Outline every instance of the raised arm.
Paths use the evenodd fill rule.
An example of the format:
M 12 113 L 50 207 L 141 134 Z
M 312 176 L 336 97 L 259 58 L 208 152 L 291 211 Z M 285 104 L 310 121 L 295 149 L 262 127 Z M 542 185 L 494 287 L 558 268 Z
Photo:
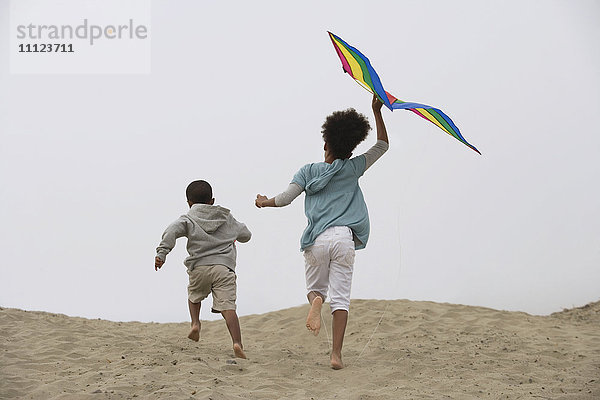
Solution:
M 381 111 L 383 104 L 375 95 L 373 95 L 372 104 L 372 108 L 374 115 L 376 123 L 377 140 L 381 140 L 389 144 L 387 132 L 383 119 Z
M 389 144 L 387 132 L 381 112 L 381 108 L 383 103 L 379 101 L 377 97 L 374 94 L 372 101 L 372 107 L 376 123 L 377 138 L 377 142 L 364 154 L 366 163 L 365 167 L 365 171 L 377 161 L 389 148 Z

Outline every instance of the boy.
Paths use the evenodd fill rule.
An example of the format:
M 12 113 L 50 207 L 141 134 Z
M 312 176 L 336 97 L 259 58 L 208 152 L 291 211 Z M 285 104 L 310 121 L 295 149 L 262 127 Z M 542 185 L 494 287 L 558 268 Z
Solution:
M 305 208 L 308 224 L 301 238 L 301 249 L 304 253 L 307 297 L 311 306 L 306 323 L 307 328 L 317 336 L 321 323 L 321 307 L 329 292 L 331 311 L 333 315 L 332 326 L 333 341 L 330 362 L 333 369 L 343 369 L 341 350 L 347 322 L 355 251 L 366 246 L 369 235 L 369 219 L 366 205 L 358 181 L 363 174 L 389 147 L 387 133 L 381 113 L 382 104 L 374 94 L 372 103 L 377 132 L 377 143 L 364 154 L 351 158 L 352 152 L 360 142 L 364 140 L 371 128 L 367 119 L 353 109 L 338 111 L 327 117 L 322 127 L 325 154 L 323 162 L 304 165 L 295 175 L 287 190 L 272 198 L 258 194 L 255 203 L 257 207 L 281 207 L 289 204 L 305 190 Z
M 246 225 L 235 220 L 228 209 L 215 205 L 211 186 L 202 179 L 189 184 L 186 190 L 187 201 L 190 208 L 189 212 L 172 223 L 164 232 L 155 257 L 155 270 L 160 269 L 164 263 L 167 255 L 174 247 L 177 238 L 184 236 L 188 238 L 187 249 L 189 256 L 184 261 L 189 276 L 188 301 L 192 328 L 187 338 L 198 342 L 200 333 L 200 313 L 201 301 L 211 293 L 213 297 L 212 313 L 221 313 L 226 323 L 233 342 L 233 349 L 236 357 L 246 358 L 243 348 L 239 322 L 236 312 L 236 277 L 235 273 L 236 259 L 236 251 L 235 240 L 244 243 L 250 240 L 251 234 Z

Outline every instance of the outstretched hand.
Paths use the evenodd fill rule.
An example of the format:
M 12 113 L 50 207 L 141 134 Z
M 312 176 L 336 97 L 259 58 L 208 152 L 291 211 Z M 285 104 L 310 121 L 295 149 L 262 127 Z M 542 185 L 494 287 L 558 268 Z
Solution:
M 163 259 L 162 261 L 157 255 L 155 258 L 155 271 L 159 271 L 157 270 L 160 269 L 164 263 Z
M 372 108 L 374 113 L 376 113 L 380 112 L 383 105 L 383 104 L 378 98 L 375 94 L 373 94 L 372 103 Z
M 263 203 L 267 201 L 268 199 L 268 197 L 263 195 L 257 194 L 256 201 L 255 199 L 255 204 L 258 208 L 262 208 L 263 207 Z

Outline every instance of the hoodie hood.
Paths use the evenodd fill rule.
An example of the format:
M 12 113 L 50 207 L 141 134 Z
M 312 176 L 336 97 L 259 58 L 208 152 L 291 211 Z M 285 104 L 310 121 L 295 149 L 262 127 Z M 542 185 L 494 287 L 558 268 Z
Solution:
M 308 182 L 305 188 L 306 193 L 310 195 L 314 194 L 318 192 L 324 188 L 330 181 L 343 167 L 348 160 L 336 159 L 333 163 L 328 165 L 328 166 L 320 175 L 316 176 Z
M 197 204 L 193 204 L 187 215 L 190 219 L 201 227 L 205 232 L 210 233 L 215 231 L 226 222 L 228 217 L 230 214 L 230 210 L 226 208 L 217 205 Z

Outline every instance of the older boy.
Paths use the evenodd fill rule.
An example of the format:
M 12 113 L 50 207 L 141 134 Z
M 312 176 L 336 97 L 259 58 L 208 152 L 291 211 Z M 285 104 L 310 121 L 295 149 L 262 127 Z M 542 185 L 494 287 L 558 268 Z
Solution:
M 322 129 L 324 144 L 324 162 L 306 164 L 295 174 L 287 190 L 272 198 L 258 194 L 255 203 L 257 207 L 281 207 L 289 204 L 304 191 L 305 195 L 305 213 L 309 224 L 301 237 L 301 246 L 305 259 L 305 274 L 308 300 L 311 305 L 306 324 L 307 328 L 317 336 L 321 325 L 320 315 L 323 302 L 329 293 L 331 311 L 333 315 L 332 326 L 333 345 L 330 360 L 332 369 L 342 369 L 343 365 L 341 353 L 348 315 L 355 251 L 366 246 L 370 229 L 368 212 L 358 180 L 364 173 L 389 147 L 387 133 L 381 113 L 382 103 L 373 95 L 372 105 L 377 131 L 377 143 L 364 154 L 352 158 L 352 152 L 360 142 L 364 140 L 371 128 L 366 117 L 352 109 L 337 111 L 327 117 Z
M 242 343 L 239 321 L 236 311 L 236 250 L 235 241 L 248 242 L 252 236 L 246 225 L 235 220 L 228 209 L 215 205 L 211 187 L 206 181 L 198 180 L 189 184 L 186 190 L 187 201 L 190 208 L 189 212 L 170 224 L 163 234 L 161 242 L 156 250 L 155 270 L 160 269 L 164 263 L 167 255 L 174 247 L 177 238 L 185 236 L 188 240 L 187 249 L 189 256 L 184 261 L 189 276 L 188 301 L 192 329 L 187 337 L 198 342 L 200 333 L 200 313 L 201 301 L 211 293 L 213 297 L 212 313 L 221 313 L 226 323 L 233 342 L 235 357 L 246 358 Z

